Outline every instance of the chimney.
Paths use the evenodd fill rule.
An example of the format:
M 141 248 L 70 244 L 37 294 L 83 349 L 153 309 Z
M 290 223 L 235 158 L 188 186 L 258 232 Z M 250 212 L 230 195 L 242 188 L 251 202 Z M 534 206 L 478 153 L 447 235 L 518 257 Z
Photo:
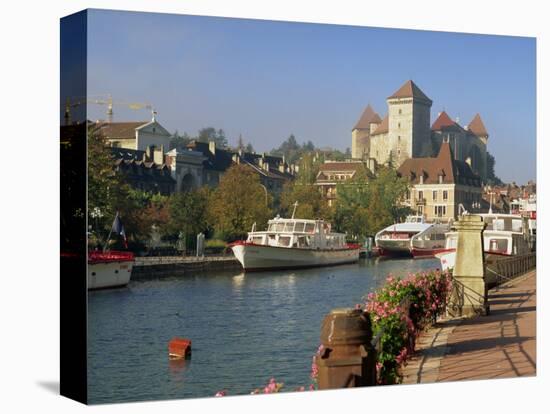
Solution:
M 278 168 L 281 173 L 285 173 L 285 164 L 286 163 L 282 162 L 280 164 L 279 162 Z
M 149 145 L 151 146 L 147 146 L 146 150 L 146 154 L 147 158 L 149 161 L 153 161 L 154 155 L 154 145 Z
M 161 144 L 160 149 L 155 148 L 154 150 L 153 161 L 157 164 L 164 164 L 164 145 L 162 145 Z
M 211 154 L 215 155 L 216 153 L 216 146 L 214 141 L 209 141 L 209 150 Z

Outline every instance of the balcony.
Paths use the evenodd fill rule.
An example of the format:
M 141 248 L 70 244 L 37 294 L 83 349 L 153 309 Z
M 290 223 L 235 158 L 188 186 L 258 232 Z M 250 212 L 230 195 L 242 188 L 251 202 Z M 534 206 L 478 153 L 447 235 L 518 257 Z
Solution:
M 424 198 L 418 198 L 415 200 L 416 204 L 417 205 L 426 205 L 426 199 Z

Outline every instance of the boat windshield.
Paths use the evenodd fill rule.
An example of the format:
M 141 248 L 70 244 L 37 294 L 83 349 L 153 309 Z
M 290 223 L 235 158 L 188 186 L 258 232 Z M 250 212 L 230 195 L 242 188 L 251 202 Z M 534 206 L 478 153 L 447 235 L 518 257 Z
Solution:
M 502 216 L 484 216 L 484 221 L 487 225 L 485 230 L 502 231 L 522 232 L 523 225 L 521 218 L 508 217 Z
M 409 223 L 423 223 L 424 221 L 422 216 L 407 216 L 406 221 L 404 222 Z

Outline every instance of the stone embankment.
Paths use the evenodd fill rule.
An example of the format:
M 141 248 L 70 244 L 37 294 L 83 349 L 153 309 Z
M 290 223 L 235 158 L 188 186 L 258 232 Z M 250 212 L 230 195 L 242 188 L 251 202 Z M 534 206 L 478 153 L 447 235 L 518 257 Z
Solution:
M 179 276 L 203 272 L 218 271 L 237 271 L 242 268 L 240 264 L 233 256 L 216 256 L 194 257 L 160 256 L 162 257 L 136 257 L 132 273 L 132 280 L 142 280 L 154 278 L 156 279 L 166 277 Z

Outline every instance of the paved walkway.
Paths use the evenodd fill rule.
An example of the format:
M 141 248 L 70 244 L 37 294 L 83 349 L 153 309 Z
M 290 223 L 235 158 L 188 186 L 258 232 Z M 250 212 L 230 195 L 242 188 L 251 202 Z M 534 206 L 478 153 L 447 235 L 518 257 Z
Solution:
M 513 281 L 489 291 L 490 315 L 468 319 L 442 320 L 419 337 L 417 343 L 417 352 L 409 361 L 403 372 L 404 376 L 404 383 L 421 383 L 478 379 L 505 378 L 536 375 L 536 269 Z

